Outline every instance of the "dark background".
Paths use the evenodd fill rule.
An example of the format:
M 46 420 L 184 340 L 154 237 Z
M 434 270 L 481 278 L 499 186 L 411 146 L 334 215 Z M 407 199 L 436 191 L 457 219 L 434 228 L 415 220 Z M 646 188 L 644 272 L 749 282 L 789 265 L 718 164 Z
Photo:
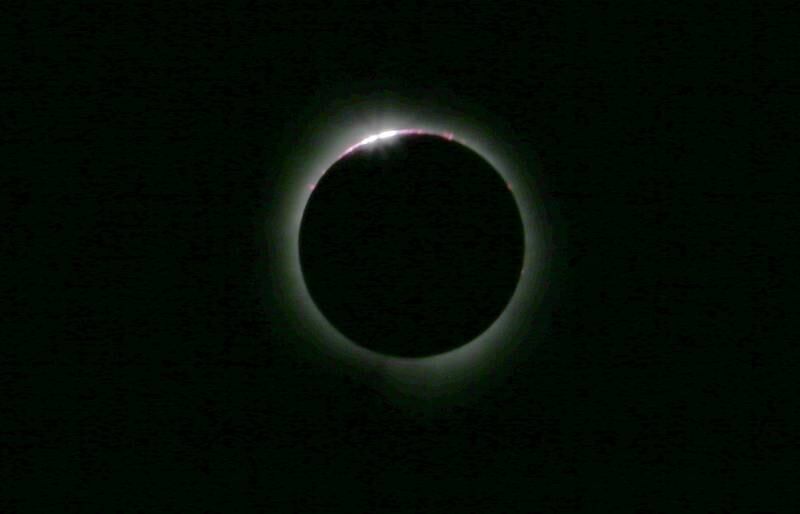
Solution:
M 10 15 L 15 60 L 3 80 L 5 160 L 24 173 L 3 178 L 13 197 L 4 227 L 12 236 L 8 320 L 2 357 L 4 512 L 640 512 L 734 512 L 744 494 L 735 478 L 754 445 L 754 424 L 741 418 L 755 409 L 750 378 L 761 358 L 747 349 L 776 314 L 754 300 L 772 287 L 768 281 L 741 294 L 742 276 L 768 266 L 767 258 L 745 234 L 754 227 L 745 202 L 770 200 L 757 185 L 740 186 L 750 146 L 736 134 L 746 123 L 737 112 L 749 102 L 742 89 L 752 71 L 748 7 L 733 1 L 681 7 L 593 2 L 327 4 L 308 8 L 292 3 L 121 2 L 40 7 L 29 4 Z M 469 398 L 424 413 L 389 402 L 371 383 L 313 364 L 292 349 L 297 340 L 268 286 L 273 268 L 263 227 L 288 151 L 317 112 L 376 90 L 408 96 L 452 93 L 488 112 L 532 161 L 553 234 L 553 266 L 543 307 L 553 314 L 536 332 L 536 350 Z M 734 306 L 758 312 L 758 321 L 732 317 Z

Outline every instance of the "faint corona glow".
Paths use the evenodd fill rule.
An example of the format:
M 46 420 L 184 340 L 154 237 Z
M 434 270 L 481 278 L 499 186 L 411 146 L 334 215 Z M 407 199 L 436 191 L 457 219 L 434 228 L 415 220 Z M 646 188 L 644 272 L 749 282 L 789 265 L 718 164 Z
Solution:
M 414 106 L 398 107 L 401 101 L 383 103 L 369 102 L 325 116 L 312 125 L 310 132 L 289 159 L 279 188 L 280 194 L 271 207 L 267 231 L 276 271 L 273 275 L 275 293 L 314 355 L 326 364 L 337 363 L 377 380 L 388 391 L 406 397 L 433 399 L 461 391 L 486 373 L 513 359 L 513 351 L 530 330 L 534 311 L 541 295 L 542 275 L 547 259 L 547 250 L 530 170 L 521 166 L 519 158 L 498 139 L 496 130 L 481 129 L 479 124 L 465 121 L 464 113 L 442 113 L 439 109 Z M 504 179 L 516 202 L 525 228 L 525 250 L 519 282 L 506 308 L 492 325 L 475 339 L 446 353 L 422 358 L 410 358 L 387 356 L 356 345 L 334 327 L 324 316 L 310 297 L 300 266 L 299 249 L 299 231 L 305 207 L 316 185 L 327 170 L 339 159 L 360 147 L 388 143 L 397 135 L 428 134 L 459 142 L 481 155 Z

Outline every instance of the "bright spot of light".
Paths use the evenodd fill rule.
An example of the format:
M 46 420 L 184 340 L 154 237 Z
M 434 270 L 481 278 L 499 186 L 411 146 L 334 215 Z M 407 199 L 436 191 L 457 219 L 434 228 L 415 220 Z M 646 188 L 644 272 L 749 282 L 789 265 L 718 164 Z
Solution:
M 400 135 L 436 135 L 451 141 L 455 138 L 451 132 L 441 132 L 422 129 L 393 129 L 391 130 L 385 130 L 369 136 L 360 140 L 359 142 L 347 148 L 340 156 L 340 158 L 350 153 L 356 149 L 365 145 L 368 145 L 380 140 L 385 140 Z

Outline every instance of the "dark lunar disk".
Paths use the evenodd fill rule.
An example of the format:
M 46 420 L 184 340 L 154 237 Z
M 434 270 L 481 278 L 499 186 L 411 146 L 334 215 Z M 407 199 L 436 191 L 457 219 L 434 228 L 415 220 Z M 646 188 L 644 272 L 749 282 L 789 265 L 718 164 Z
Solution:
M 401 135 L 359 147 L 332 165 L 314 188 L 304 212 L 300 230 L 300 257 L 302 273 L 312 299 L 329 322 L 354 343 L 382 354 L 409 357 L 422 357 L 442 353 L 469 342 L 488 328 L 506 308 L 519 279 L 524 255 L 524 232 L 519 210 L 504 180 L 481 156 L 459 143 L 434 135 Z

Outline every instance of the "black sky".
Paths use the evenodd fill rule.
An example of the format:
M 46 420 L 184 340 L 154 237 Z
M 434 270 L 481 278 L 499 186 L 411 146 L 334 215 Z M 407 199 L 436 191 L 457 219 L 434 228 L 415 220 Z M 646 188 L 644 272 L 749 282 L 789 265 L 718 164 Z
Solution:
M 20 73 L 9 90 L 7 146 L 26 168 L 8 223 L 23 242 L 13 247 L 22 273 L 35 263 L 37 271 L 11 296 L 14 325 L 2 366 L 12 385 L 11 411 L 19 422 L 6 433 L 8 476 L 41 484 L 38 494 L 9 495 L 10 506 L 27 513 L 56 500 L 59 512 L 682 512 L 708 505 L 729 513 L 741 499 L 731 480 L 752 427 L 734 422 L 744 407 L 729 393 L 747 393 L 742 377 L 752 370 L 740 339 L 759 330 L 731 325 L 727 311 L 744 263 L 732 260 L 750 221 L 734 208 L 743 197 L 736 173 L 749 148 L 734 136 L 748 64 L 746 19 L 732 3 L 686 7 L 574 2 L 335 4 L 305 8 L 293 2 L 170 3 L 126 2 L 83 9 L 23 7 L 14 29 Z M 552 230 L 554 262 L 543 307 L 549 315 L 515 365 L 461 399 L 429 410 L 397 405 L 366 381 L 320 365 L 292 348 L 301 343 L 268 288 L 274 267 L 263 227 L 290 149 L 319 112 L 377 93 L 413 98 L 454 97 L 485 113 L 488 121 L 514 137 L 508 144 L 531 162 Z

